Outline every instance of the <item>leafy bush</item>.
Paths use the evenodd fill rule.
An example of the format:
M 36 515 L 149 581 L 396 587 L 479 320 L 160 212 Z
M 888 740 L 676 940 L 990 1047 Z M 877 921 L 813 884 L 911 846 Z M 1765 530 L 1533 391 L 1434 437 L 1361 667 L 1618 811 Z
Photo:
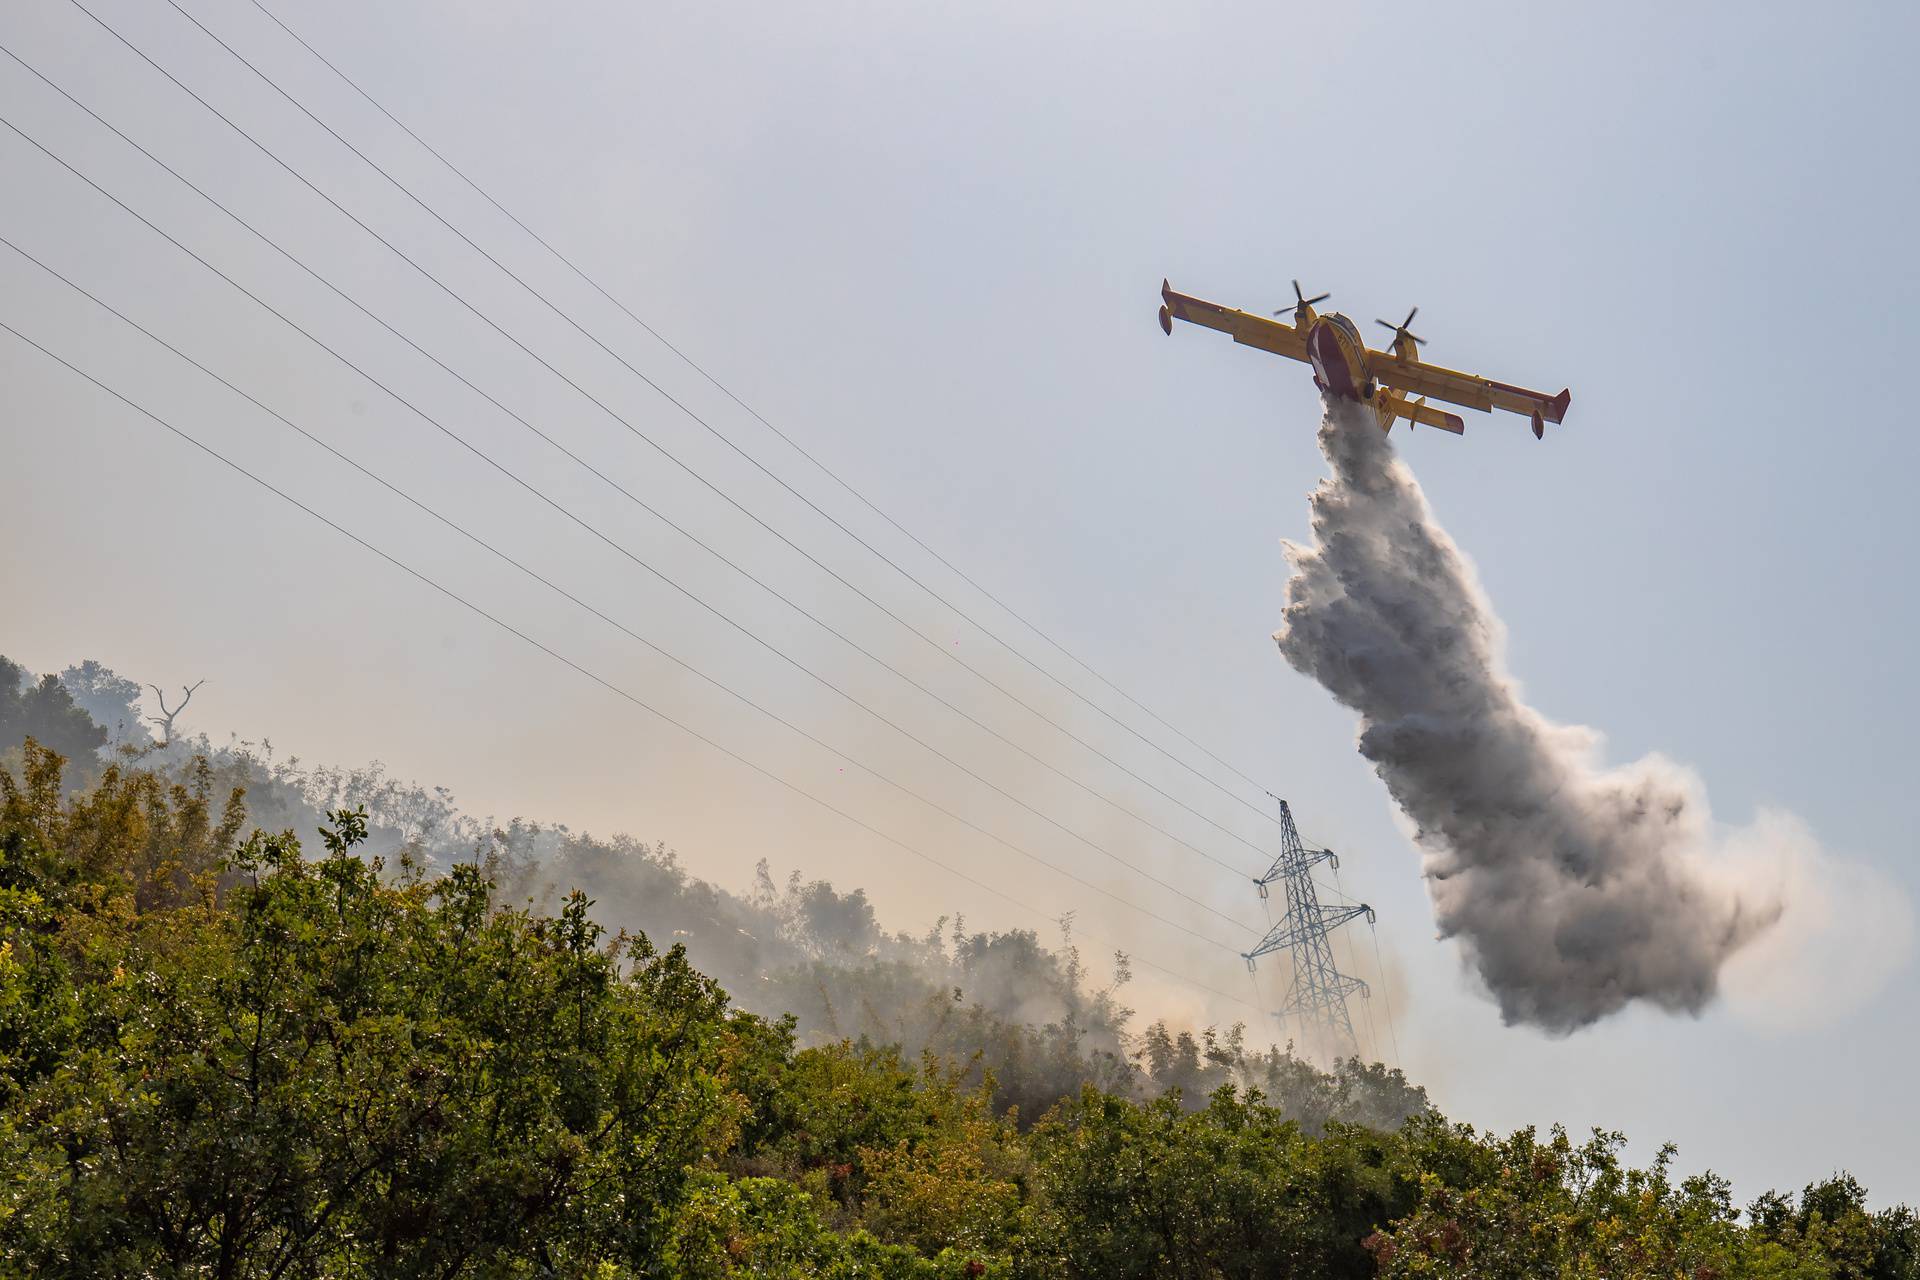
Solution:
M 90 766 L 69 792 L 59 756 L 29 740 L 0 777 L 0 1275 L 284 1277 L 1254 1277 L 1820 1277 L 1897 1280 L 1920 1278 L 1920 1224 L 1907 1208 L 1870 1210 L 1864 1189 L 1845 1174 L 1737 1209 L 1723 1179 L 1669 1177 L 1670 1150 L 1644 1170 L 1622 1165 L 1618 1134 L 1486 1137 L 1444 1121 L 1398 1073 L 1352 1061 L 1324 1074 L 1280 1051 L 1250 1054 L 1237 1036 L 1149 1029 L 1137 1067 L 1029 1113 L 1009 1106 L 997 1063 L 1030 1073 L 1015 1091 L 1037 1097 L 1095 1061 L 1087 1037 L 1119 1033 L 1111 993 L 1084 993 L 1074 953 L 1046 954 L 1028 934 L 875 941 L 871 970 L 899 1002 L 861 1037 L 805 1044 L 794 1019 L 739 1010 L 677 943 L 663 952 L 640 930 L 607 931 L 584 892 L 561 893 L 549 911 L 503 889 L 500 856 L 429 868 L 407 840 L 392 863 L 366 855 L 370 821 L 363 808 L 334 809 L 311 852 L 291 833 L 254 830 L 214 760 Z M 935 963 L 978 978 L 983 1002 L 1053 991 L 1042 1029 L 920 988 Z M 837 930 L 871 917 L 804 885 L 757 908 Z M 863 990 L 819 953 L 792 968 L 832 993 Z M 909 1027 L 922 1044 L 909 1057 L 887 1028 Z M 770 945 L 794 945 L 775 921 Z

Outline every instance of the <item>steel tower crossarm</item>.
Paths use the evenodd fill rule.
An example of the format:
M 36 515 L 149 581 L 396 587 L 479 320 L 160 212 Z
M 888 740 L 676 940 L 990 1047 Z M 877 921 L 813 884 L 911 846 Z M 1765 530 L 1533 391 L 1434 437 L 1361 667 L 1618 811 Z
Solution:
M 1367 903 L 1343 907 L 1319 907 L 1317 923 L 1313 920 L 1297 921 L 1285 918 L 1278 922 L 1252 950 L 1242 954 L 1250 961 L 1275 951 L 1288 950 L 1309 940 L 1313 934 L 1328 932 L 1364 914 L 1371 924 L 1375 917 L 1373 909 Z
M 1265 874 L 1254 881 L 1264 899 L 1267 895 L 1267 886 L 1292 874 L 1302 874 L 1321 862 L 1329 862 L 1337 871 L 1339 864 L 1338 856 L 1329 849 L 1308 850 L 1299 836 L 1287 802 L 1274 797 L 1279 805 L 1279 821 L 1282 831 L 1282 849 Z

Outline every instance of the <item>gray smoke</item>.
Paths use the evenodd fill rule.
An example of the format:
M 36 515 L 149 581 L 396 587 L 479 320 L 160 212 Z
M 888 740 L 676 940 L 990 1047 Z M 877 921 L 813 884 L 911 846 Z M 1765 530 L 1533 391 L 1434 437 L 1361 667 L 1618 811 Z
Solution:
M 1333 473 L 1311 494 L 1314 546 L 1286 546 L 1296 572 L 1288 584 L 1284 624 L 1274 637 L 1287 660 L 1360 714 L 1359 746 L 1416 829 L 1441 933 L 1458 939 L 1509 1023 L 1523 1022 L 1566 1034 L 1640 999 L 1674 1011 L 1699 1012 L 1715 995 L 1722 963 L 1779 917 L 1778 902 L 1746 900 L 1714 880 L 1703 862 L 1713 836 L 1704 796 L 1691 773 L 1656 757 L 1615 769 L 1600 766 L 1596 732 L 1550 722 L 1524 702 L 1502 665 L 1502 631 L 1469 563 L 1434 520 L 1417 483 L 1365 409 L 1330 405 L 1318 436 Z

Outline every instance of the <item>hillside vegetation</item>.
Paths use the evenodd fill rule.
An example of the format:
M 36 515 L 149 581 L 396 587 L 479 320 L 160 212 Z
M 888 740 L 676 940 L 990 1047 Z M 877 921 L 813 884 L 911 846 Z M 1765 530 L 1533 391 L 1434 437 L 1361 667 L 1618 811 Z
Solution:
M 339 774 L 329 783 L 246 749 L 177 751 L 139 742 L 69 761 L 18 732 L 21 714 L 0 703 L 0 1274 L 45 1276 L 784 1276 L 1365 1277 L 1373 1276 L 1920 1277 L 1920 1224 L 1907 1208 L 1870 1210 L 1865 1190 L 1844 1174 L 1737 1207 L 1724 1180 L 1623 1165 L 1619 1134 L 1482 1134 L 1447 1121 L 1395 1072 L 1350 1061 L 1330 1074 L 1229 1033 L 1129 1032 L 1116 976 L 1094 980 L 1070 946 L 1053 952 L 1028 933 L 883 935 L 863 897 L 794 879 L 737 898 L 701 884 L 658 848 L 525 827 L 460 826 L 470 857 L 447 857 L 443 837 L 394 825 L 412 794 Z M 299 837 L 258 823 L 244 778 L 284 814 L 357 787 Z M 32 713 L 99 751 L 42 681 Z M 742 982 L 756 988 L 752 1008 L 729 997 Z

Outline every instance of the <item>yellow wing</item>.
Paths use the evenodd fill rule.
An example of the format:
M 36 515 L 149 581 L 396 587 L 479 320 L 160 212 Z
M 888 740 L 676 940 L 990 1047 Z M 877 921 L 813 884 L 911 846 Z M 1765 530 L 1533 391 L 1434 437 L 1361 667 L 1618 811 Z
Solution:
M 1410 395 L 1424 396 L 1483 411 L 1499 409 L 1535 419 L 1536 435 L 1542 422 L 1561 423 L 1571 398 L 1567 389 L 1555 396 L 1401 357 L 1389 352 L 1368 352 L 1369 370 L 1378 382 Z
M 1238 343 L 1304 362 L 1309 360 L 1304 336 L 1291 325 L 1177 293 L 1163 280 L 1160 322 L 1164 331 L 1171 334 L 1173 319 L 1184 320 L 1228 334 Z

